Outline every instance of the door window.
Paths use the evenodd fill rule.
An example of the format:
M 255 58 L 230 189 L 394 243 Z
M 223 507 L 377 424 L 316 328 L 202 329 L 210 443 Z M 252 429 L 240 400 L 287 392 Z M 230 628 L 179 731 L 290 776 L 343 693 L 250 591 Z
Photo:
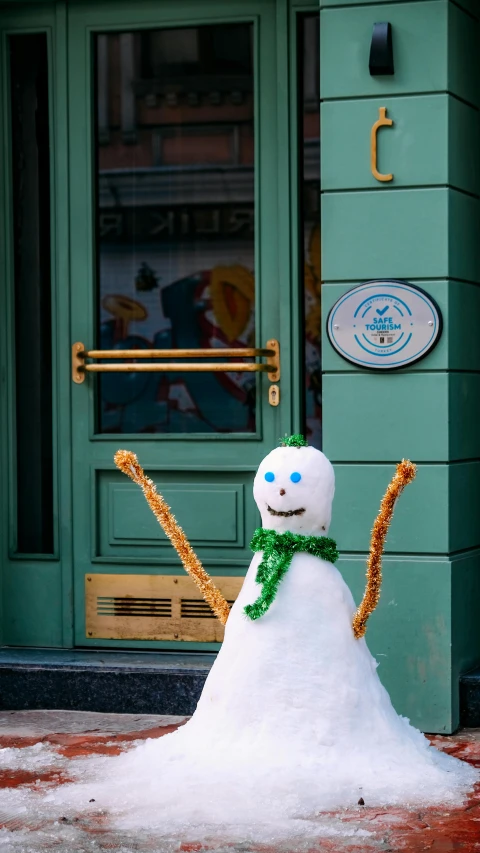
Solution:
M 182 28 L 96 34 L 95 39 L 95 77 L 96 111 L 95 142 L 97 305 L 97 348 L 103 350 L 219 348 L 255 347 L 254 125 L 253 30 L 252 23 L 226 23 Z M 256 431 L 256 374 L 240 373 L 112 373 L 99 376 L 97 403 L 97 431 L 101 433 L 251 433 Z
M 8 36 L 10 81 L 12 222 L 15 358 L 16 521 L 15 554 L 49 555 L 54 552 L 52 383 L 51 262 L 50 229 L 50 154 L 47 38 L 45 33 Z

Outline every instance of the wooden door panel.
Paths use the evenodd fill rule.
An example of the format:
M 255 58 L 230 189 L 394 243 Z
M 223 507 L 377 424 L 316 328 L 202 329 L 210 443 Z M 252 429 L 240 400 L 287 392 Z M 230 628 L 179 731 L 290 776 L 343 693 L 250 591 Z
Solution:
M 247 472 L 231 472 L 227 474 L 205 471 L 190 473 L 183 471 L 170 470 L 166 472 L 148 472 L 165 498 L 192 545 L 206 565 L 244 563 L 249 560 L 249 538 L 257 522 L 257 513 L 250 499 L 251 474 Z M 95 493 L 98 534 L 97 538 L 98 546 L 93 558 L 114 563 L 120 559 L 154 562 L 159 565 L 170 565 L 176 561 L 172 546 L 150 510 L 141 491 L 118 472 L 96 470 L 95 474 L 97 481 Z
M 194 3 L 71 3 L 69 14 L 69 99 L 76 107 L 70 111 L 72 341 L 82 341 L 87 350 L 122 350 L 261 347 L 270 339 L 281 339 L 282 284 L 288 292 L 289 280 L 279 273 L 277 256 L 280 222 L 277 203 L 279 159 L 275 92 L 277 84 L 277 24 L 275 0 Z M 250 562 L 249 540 L 258 520 L 251 490 L 256 465 L 290 428 L 290 406 L 282 406 L 282 389 L 289 386 L 289 364 L 282 364 L 279 406 L 269 405 L 269 376 L 238 372 L 88 373 L 83 383 L 72 385 L 76 642 L 80 644 L 142 644 L 141 636 L 88 634 L 85 610 L 85 578 L 100 574 L 169 577 L 178 573 L 178 560 L 139 491 L 112 467 L 113 457 L 119 446 L 133 450 L 166 498 L 204 564 L 218 576 L 239 578 Z M 143 640 L 166 648 L 195 641 L 192 626 L 181 620 L 176 630 L 154 630 Z M 218 639 L 200 619 L 196 624 L 198 643 L 216 643 Z

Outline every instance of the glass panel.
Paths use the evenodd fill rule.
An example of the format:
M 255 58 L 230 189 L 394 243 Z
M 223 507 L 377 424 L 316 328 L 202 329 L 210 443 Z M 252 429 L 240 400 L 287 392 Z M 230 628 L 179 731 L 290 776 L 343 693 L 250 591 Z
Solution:
M 310 444 L 320 449 L 322 442 L 322 411 L 321 328 L 320 201 L 320 111 L 319 88 L 319 15 L 301 16 L 299 31 L 299 67 L 301 102 L 300 107 L 300 199 L 301 221 L 300 225 L 301 253 L 301 278 L 304 294 L 304 335 L 305 343 L 304 358 L 305 380 L 304 413 L 304 428 Z
M 233 24 L 96 35 L 97 274 L 98 314 L 97 346 L 102 349 L 246 347 L 255 345 L 254 289 L 254 92 L 251 24 Z M 140 433 L 243 432 L 255 431 L 255 373 L 183 373 L 141 373 L 100 375 L 97 428 L 101 433 Z
M 52 363 L 51 338 L 50 213 L 49 121 L 47 40 L 45 34 L 10 36 L 11 126 L 15 309 L 17 516 L 17 552 L 22 553 L 51 554 L 53 549 Z

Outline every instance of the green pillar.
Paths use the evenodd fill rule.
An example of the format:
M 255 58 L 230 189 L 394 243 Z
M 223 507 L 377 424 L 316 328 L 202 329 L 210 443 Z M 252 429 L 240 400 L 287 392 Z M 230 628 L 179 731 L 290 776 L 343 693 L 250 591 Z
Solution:
M 430 293 L 442 310 L 445 330 L 436 349 L 409 369 L 385 374 L 357 369 L 340 358 L 323 335 L 324 450 L 336 467 L 337 484 L 332 531 L 343 553 L 339 565 L 358 602 L 362 595 L 370 531 L 381 497 L 398 461 L 405 456 L 418 464 L 417 479 L 402 496 L 388 537 L 381 604 L 368 625 L 367 640 L 379 663 L 379 674 L 397 709 L 423 731 L 451 733 L 459 724 L 459 675 L 480 661 L 480 201 L 480 80 L 477 57 L 480 48 L 478 6 L 475 0 L 379 3 L 351 6 L 349 0 L 321 0 L 322 279 L 322 320 L 342 293 L 363 281 L 376 278 L 406 279 Z M 392 24 L 395 75 L 370 77 L 368 63 L 373 24 L 386 20 Z M 379 171 L 395 175 L 391 183 L 379 183 L 370 171 L 370 131 L 382 105 L 395 124 L 378 132 Z

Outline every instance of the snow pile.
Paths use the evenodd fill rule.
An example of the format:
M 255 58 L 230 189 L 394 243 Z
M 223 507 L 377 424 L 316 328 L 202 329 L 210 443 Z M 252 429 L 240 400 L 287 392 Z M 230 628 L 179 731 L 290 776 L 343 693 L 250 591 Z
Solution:
M 69 763 L 69 775 L 77 780 L 47 793 L 41 801 L 37 792 L 30 794 L 29 808 L 46 810 L 51 816 L 103 812 L 111 824 L 125 832 L 158 832 L 167 851 L 167 839 L 198 840 L 214 837 L 278 843 L 280 838 L 298 839 L 349 833 L 360 839 L 362 830 L 324 813 L 356 807 L 361 797 L 367 806 L 459 804 L 480 777 L 479 771 L 432 748 L 425 737 L 395 713 L 364 639 L 356 640 L 351 626 L 356 604 L 335 565 L 303 552 L 295 554 L 267 613 L 254 622 L 245 616 L 244 607 L 257 599 L 262 589 L 255 579 L 262 554 L 255 553 L 241 592 L 229 616 L 222 648 L 210 673 L 193 719 L 175 733 L 134 746 L 129 752 L 114 758 L 93 758 Z M 333 471 L 325 456 L 312 448 L 288 447 L 272 452 L 260 466 L 253 490 L 266 528 L 312 535 L 328 530 L 333 492 Z M 14 807 L 13 791 L 8 804 Z
M 53 766 L 58 767 L 66 765 L 66 759 L 62 760 L 54 748 L 46 743 L 39 742 L 33 745 L 19 749 L 14 747 L 0 748 L 0 771 L 10 770 L 15 771 L 40 772 L 50 769 Z
M 431 747 L 427 739 L 394 711 L 364 640 L 355 640 L 351 626 L 354 605 L 351 594 L 334 566 L 307 554 L 296 554 L 268 614 L 253 623 L 243 613 L 244 604 L 254 601 L 260 590 L 254 579 L 260 555 L 255 555 L 243 588 L 229 618 L 224 643 L 209 676 L 193 719 L 174 733 L 138 745 L 119 757 L 91 759 L 74 765 L 77 782 L 48 793 L 47 802 L 58 807 L 85 808 L 90 798 L 123 829 L 145 828 L 180 838 L 206 836 L 211 832 L 266 841 L 296 833 L 320 832 L 317 816 L 332 810 L 356 807 L 361 796 L 367 805 L 459 804 L 480 776 L 479 771 Z
M 371 832 L 343 824 L 338 820 L 329 818 L 307 829 L 303 827 L 286 838 L 280 837 L 278 833 L 266 834 L 259 838 L 254 831 L 247 830 L 245 834 L 230 835 L 223 833 L 204 834 L 199 827 L 191 827 L 191 831 L 179 836 L 168 836 L 163 831 L 156 834 L 144 829 L 134 831 L 103 829 L 92 834 L 85 826 L 78 822 L 68 825 L 62 822 L 56 822 L 47 826 L 24 829 L 18 828 L 13 832 L 0 828 L 0 853 L 37 853 L 50 850 L 60 853 L 90 853 L 94 851 L 112 850 L 116 853 L 179 853 L 183 850 L 200 850 L 206 853 L 249 853 L 254 851 L 271 850 L 274 844 L 275 853 L 312 853 L 312 842 L 316 847 L 320 839 L 347 840 L 349 850 L 356 848 L 363 851 L 372 847 L 377 848 Z

